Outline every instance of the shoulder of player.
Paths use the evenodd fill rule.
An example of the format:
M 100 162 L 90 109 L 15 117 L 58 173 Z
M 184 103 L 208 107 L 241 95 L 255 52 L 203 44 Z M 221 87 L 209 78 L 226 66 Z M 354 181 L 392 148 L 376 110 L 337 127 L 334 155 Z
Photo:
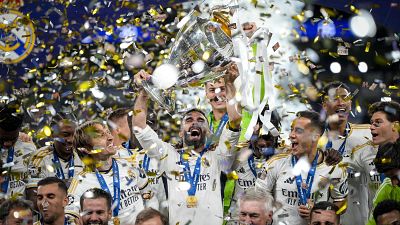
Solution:
M 352 129 L 358 129 L 356 130 L 364 129 L 369 131 L 370 127 L 370 124 L 358 124 L 350 123 L 351 130 Z
M 86 187 L 89 185 L 88 180 L 89 182 L 87 175 L 91 173 L 89 172 L 84 169 L 73 177 L 70 185 L 68 189 L 68 193 L 72 194 L 76 194 L 77 190 L 78 192 L 78 188 L 80 185 L 84 185 Z M 81 182 L 84 180 L 85 180 L 85 182 Z
M 281 154 L 277 154 L 273 156 L 268 160 L 267 160 L 266 164 L 269 165 L 275 164 L 279 162 L 283 161 L 290 157 L 292 155 L 289 153 L 279 153 Z
M 33 153 L 31 152 L 36 152 L 37 148 L 34 143 L 28 142 L 23 142 L 20 140 L 19 140 L 15 143 L 14 148 L 15 146 L 15 150 L 19 150 L 21 149 L 25 152 L 29 154 Z
M 45 157 L 46 157 L 50 156 L 53 152 L 51 147 L 50 146 L 46 146 L 41 148 L 32 155 L 31 161 L 34 166 L 39 166 Z
M 358 145 L 357 144 L 354 148 L 353 146 L 352 153 L 353 154 L 360 151 L 360 150 L 364 150 L 368 148 L 373 148 L 373 149 L 377 146 L 375 145 L 374 145 L 372 141 L 368 140 L 370 141 L 366 141 L 365 143 Z

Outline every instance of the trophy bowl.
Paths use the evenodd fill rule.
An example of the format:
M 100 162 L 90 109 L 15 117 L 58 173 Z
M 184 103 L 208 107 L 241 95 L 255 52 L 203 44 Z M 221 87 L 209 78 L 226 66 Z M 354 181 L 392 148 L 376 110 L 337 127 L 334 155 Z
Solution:
M 155 84 L 156 82 L 148 81 L 144 82 L 144 87 L 151 97 L 163 107 L 172 111 L 175 107 L 174 97 L 171 96 L 174 89 L 184 87 L 196 85 L 218 78 L 224 75 L 224 66 L 230 62 L 230 58 L 233 54 L 233 46 L 231 38 L 225 33 L 220 23 L 211 21 L 210 19 L 200 18 L 198 10 L 193 10 L 187 17 L 186 23 L 183 24 L 179 31 L 173 44 L 169 58 L 166 63 L 173 65 L 178 69 L 178 78 L 176 82 L 173 86 L 163 90 Z M 166 70 L 165 77 L 169 76 Z

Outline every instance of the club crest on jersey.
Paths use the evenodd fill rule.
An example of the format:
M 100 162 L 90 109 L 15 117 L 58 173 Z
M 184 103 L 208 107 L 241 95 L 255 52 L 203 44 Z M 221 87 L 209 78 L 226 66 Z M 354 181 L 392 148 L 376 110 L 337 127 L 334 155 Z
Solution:
M 33 24 L 31 20 L 20 12 L 16 10 L 23 5 L 23 0 L 0 0 L 0 63 L 8 64 L 12 64 L 20 62 L 24 59 L 30 54 L 33 49 L 35 41 L 35 32 Z

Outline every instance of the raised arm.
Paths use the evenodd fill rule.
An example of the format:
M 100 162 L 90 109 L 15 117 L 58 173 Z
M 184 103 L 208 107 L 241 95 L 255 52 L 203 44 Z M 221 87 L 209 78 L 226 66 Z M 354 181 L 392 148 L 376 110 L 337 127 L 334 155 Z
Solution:
M 234 84 L 235 79 L 239 76 L 237 65 L 235 63 L 231 63 L 228 67 L 226 73 L 224 77 L 226 90 L 227 104 L 226 104 L 228 116 L 229 116 L 229 126 L 231 129 L 238 130 L 240 129 L 240 124 L 242 117 L 240 111 L 241 113 L 241 106 L 233 99 L 235 99 L 236 91 Z
M 135 102 L 134 107 L 134 115 L 132 119 L 132 125 L 134 128 L 137 127 L 143 129 L 146 127 L 147 112 L 147 108 L 148 96 L 146 92 L 143 88 L 141 88 Z M 143 70 L 141 70 L 134 76 L 135 82 L 137 85 L 141 85 L 142 81 L 150 78 L 149 74 Z

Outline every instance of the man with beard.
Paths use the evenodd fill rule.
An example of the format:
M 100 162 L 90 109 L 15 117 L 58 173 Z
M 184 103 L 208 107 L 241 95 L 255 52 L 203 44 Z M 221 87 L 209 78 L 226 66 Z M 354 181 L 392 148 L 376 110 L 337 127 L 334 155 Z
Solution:
M 67 187 L 65 183 L 61 179 L 54 177 L 49 177 L 43 179 L 38 182 L 37 195 L 37 201 L 36 203 L 40 213 L 41 218 L 40 221 L 36 222 L 35 225 L 59 225 L 72 224 L 72 220 L 65 215 L 64 210 L 68 203 L 67 191 Z
M 371 133 L 369 129 L 369 124 L 353 124 L 348 121 L 349 114 L 351 110 L 352 98 L 350 89 L 346 84 L 336 81 L 327 84 L 324 88 L 322 99 L 323 99 L 323 107 L 326 113 L 327 123 L 325 130 L 324 137 L 328 140 L 325 146 L 325 151 L 334 149 L 338 151 L 342 157 L 342 164 L 347 167 L 349 187 L 348 205 L 346 212 L 341 218 L 343 224 L 365 224 L 368 219 L 369 206 L 380 183 L 379 175 L 370 172 L 375 169 L 373 162 L 376 154 L 376 151 L 371 140 Z
M 88 190 L 81 196 L 80 200 L 81 214 L 81 218 L 83 225 L 107 225 L 111 219 L 112 215 L 112 209 L 111 211 L 112 203 L 112 196 L 107 192 L 101 189 L 97 188 L 93 188 Z
M 8 196 L 20 197 L 25 195 L 25 186 L 29 179 L 28 166 L 29 159 L 32 153 L 36 151 L 35 145 L 31 143 L 23 142 L 19 139 L 20 131 L 22 127 L 24 118 L 23 114 L 23 110 L 21 106 L 18 102 L 10 102 L 7 104 L 0 106 L 0 137 L 1 159 L 7 173 L 4 173 L 4 181 L 1 187 L 2 192 Z
M 113 197 L 113 205 L 115 205 L 112 218 L 114 225 L 134 223 L 137 213 L 144 208 L 145 201 L 149 193 L 147 189 L 148 180 L 143 171 L 139 169 L 126 160 L 113 158 L 117 151 L 117 147 L 113 145 L 113 137 L 108 129 L 103 123 L 96 121 L 87 121 L 76 128 L 74 136 L 73 144 L 83 162 L 85 162 L 86 169 L 79 174 L 75 175 L 68 190 L 70 202 L 65 212 L 78 218 L 81 210 L 79 200 L 86 191 L 91 188 L 100 188 L 110 193 Z
M 142 88 L 136 100 L 134 110 L 136 114 L 133 118 L 134 133 L 137 138 L 144 149 L 148 151 L 148 155 L 160 161 L 160 169 L 165 172 L 168 177 L 169 209 L 169 214 L 170 224 L 186 224 L 191 221 L 191 224 L 204 224 L 206 217 L 208 224 L 222 224 L 223 213 L 219 179 L 221 171 L 230 167 L 235 155 L 232 149 L 236 144 L 239 138 L 240 124 L 241 117 L 235 114 L 236 109 L 234 104 L 226 104 L 229 117 L 229 122 L 222 128 L 222 132 L 215 150 L 214 148 L 216 143 L 212 143 L 209 133 L 209 124 L 205 115 L 200 109 L 191 109 L 184 113 L 181 122 L 181 128 L 179 134 L 183 141 L 183 149 L 176 149 L 171 145 L 159 139 L 157 135 L 146 123 L 148 96 Z M 145 71 L 141 71 L 134 77 L 138 85 L 142 80 L 151 78 Z M 227 92 L 228 99 L 234 98 L 234 94 L 230 88 Z
M 58 114 L 54 119 L 51 126 L 53 133 L 53 144 L 48 146 L 43 147 L 40 149 L 32 156 L 29 167 L 30 177 L 30 183 L 27 187 L 27 198 L 34 202 L 36 201 L 34 192 L 36 192 L 36 184 L 38 180 L 48 177 L 57 177 L 65 182 L 68 187 L 74 175 L 80 173 L 83 168 L 82 163 L 77 153 L 73 150 L 72 141 L 76 125 L 73 121 L 73 119 L 66 119 L 66 115 L 62 115 Z
M 291 142 L 290 153 L 277 154 L 265 163 L 265 170 L 256 181 L 256 188 L 260 188 L 272 194 L 276 200 L 282 204 L 282 208 L 274 213 L 274 225 L 276 225 L 282 222 L 293 225 L 306 225 L 310 217 L 310 213 L 314 202 L 332 200 L 340 209 L 345 203 L 348 192 L 347 185 L 347 174 L 345 170 L 336 166 L 329 166 L 324 163 L 324 156 L 321 150 L 317 148 L 318 141 L 324 131 L 324 124 L 320 119 L 319 113 L 311 111 L 301 111 L 297 113 L 297 117 L 292 123 L 289 138 Z

